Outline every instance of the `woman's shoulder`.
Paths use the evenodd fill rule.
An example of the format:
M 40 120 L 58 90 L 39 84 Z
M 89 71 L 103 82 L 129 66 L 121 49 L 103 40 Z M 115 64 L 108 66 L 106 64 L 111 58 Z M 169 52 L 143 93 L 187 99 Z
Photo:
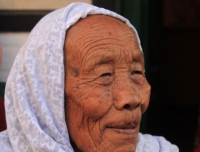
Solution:
M 153 135 L 139 133 L 138 137 L 137 146 L 136 152 L 179 152 L 179 150 L 177 146 L 173 144 L 172 144 L 163 137 L 159 136 L 151 136 Z

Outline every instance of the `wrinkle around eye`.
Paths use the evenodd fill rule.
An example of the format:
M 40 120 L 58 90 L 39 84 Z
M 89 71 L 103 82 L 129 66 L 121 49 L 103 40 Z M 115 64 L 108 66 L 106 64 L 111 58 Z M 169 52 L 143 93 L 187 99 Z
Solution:
M 131 72 L 131 79 L 132 79 L 134 83 L 141 85 L 143 84 L 146 79 L 146 78 L 143 72 L 139 70 L 135 70 Z
M 101 74 L 97 79 L 98 82 L 103 85 L 108 85 L 112 83 L 113 79 L 113 74 L 108 72 Z

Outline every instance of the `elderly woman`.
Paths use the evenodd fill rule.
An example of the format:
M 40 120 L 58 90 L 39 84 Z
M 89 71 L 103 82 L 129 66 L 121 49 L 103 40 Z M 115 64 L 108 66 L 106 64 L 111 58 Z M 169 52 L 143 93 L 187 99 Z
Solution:
M 77 152 L 81 151 L 86 152 L 136 152 L 177 152 L 178 148 L 167 141 L 162 137 L 157 137 L 149 135 L 142 135 L 139 131 L 140 123 L 142 115 L 148 107 L 150 92 L 150 86 L 145 78 L 144 69 L 144 59 L 137 32 L 127 19 L 113 12 L 87 4 L 81 3 L 74 3 L 64 8 L 60 9 L 51 13 L 42 19 L 36 26 L 31 33 L 28 39 L 19 52 L 16 58 L 7 82 L 5 100 L 6 108 L 7 130 L 0 134 L 0 147 L 3 152 Z

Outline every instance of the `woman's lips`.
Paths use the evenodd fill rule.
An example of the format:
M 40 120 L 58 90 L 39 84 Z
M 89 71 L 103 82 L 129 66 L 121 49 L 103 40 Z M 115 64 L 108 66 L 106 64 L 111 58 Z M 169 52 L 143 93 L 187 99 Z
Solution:
M 107 128 L 112 130 L 118 133 L 131 134 L 133 134 L 137 132 L 138 125 L 136 124 L 131 124 L 129 125 L 128 123 L 127 125 L 113 126 L 111 126 L 107 127 Z

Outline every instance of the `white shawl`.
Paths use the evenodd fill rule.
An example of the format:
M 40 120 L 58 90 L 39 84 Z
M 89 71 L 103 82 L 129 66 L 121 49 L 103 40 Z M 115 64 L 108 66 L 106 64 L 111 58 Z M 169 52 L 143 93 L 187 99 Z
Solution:
M 64 106 L 64 74 L 63 51 L 66 30 L 80 19 L 85 17 L 90 14 L 102 14 L 111 16 L 119 19 L 126 23 L 135 33 L 140 44 L 137 32 L 127 19 L 113 12 L 84 3 L 73 3 L 68 6 L 57 10 L 47 15 L 34 27 L 25 43 L 19 52 L 15 60 L 6 84 L 5 98 L 5 102 L 7 126 L 7 130 L 0 133 L 0 152 L 72 152 L 73 150 L 70 143 L 65 119 Z M 136 152 L 177 152 L 178 148 L 161 137 L 157 137 L 139 134 Z

